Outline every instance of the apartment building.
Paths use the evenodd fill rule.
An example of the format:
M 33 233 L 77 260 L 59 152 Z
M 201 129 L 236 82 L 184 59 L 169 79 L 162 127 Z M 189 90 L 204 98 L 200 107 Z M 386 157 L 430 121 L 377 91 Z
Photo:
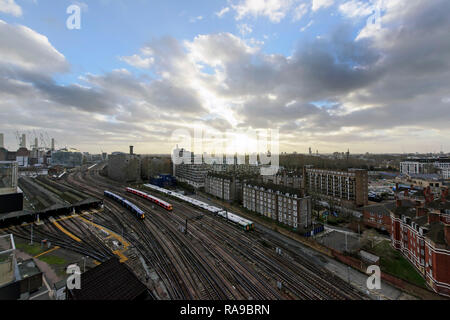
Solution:
M 323 199 L 336 201 L 338 205 L 351 208 L 355 207 L 368 206 L 368 174 L 367 170 L 354 169 L 350 169 L 347 171 L 339 171 L 327 170 L 308 168 L 304 168 L 303 179 L 304 190 L 310 195 L 316 195 Z
M 225 201 L 242 201 L 242 186 L 241 179 L 235 175 L 231 174 L 212 172 L 207 174 L 205 181 L 205 192 Z
M 450 297 L 450 274 L 448 271 L 450 267 L 450 203 L 448 197 L 448 189 L 443 191 L 441 199 L 430 201 L 432 202 L 406 199 L 398 199 L 396 202 L 396 207 L 391 214 L 391 243 L 394 248 L 402 253 L 421 274 L 425 279 L 430 287 L 436 292 L 445 296 Z
M 311 209 L 311 197 L 302 198 L 299 192 L 295 193 L 295 190 L 288 190 L 279 186 L 273 185 L 266 185 L 251 183 L 243 183 L 243 204 L 244 208 L 262 215 L 297 230 L 302 230 L 312 226 Z
M 418 158 L 416 159 L 408 159 L 400 163 L 400 172 L 403 174 L 409 174 L 407 175 L 416 174 L 423 174 L 432 173 L 432 168 L 439 169 L 442 173 L 442 175 L 448 175 L 450 168 L 450 158 Z
M 302 186 L 302 182 L 303 180 L 301 175 L 294 174 L 280 173 L 281 174 L 273 175 L 265 175 L 261 176 L 263 183 L 267 184 L 268 183 L 273 183 L 273 184 L 292 188 L 300 190 Z
M 205 187 L 205 183 L 206 177 L 210 168 L 210 166 L 206 164 L 188 164 L 182 163 L 184 164 L 175 165 L 175 176 L 177 179 L 179 181 L 187 183 L 197 189 Z

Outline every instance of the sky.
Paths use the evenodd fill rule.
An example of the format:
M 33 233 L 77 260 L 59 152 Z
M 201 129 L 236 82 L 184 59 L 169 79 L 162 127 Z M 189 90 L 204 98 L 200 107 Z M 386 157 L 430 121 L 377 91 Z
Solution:
M 133 144 L 137 153 L 169 153 L 179 141 L 178 130 L 201 130 L 210 137 L 217 137 L 216 149 L 226 132 L 234 132 L 235 144 L 249 146 L 255 142 L 246 134 L 255 130 L 279 130 L 280 151 L 306 153 L 309 147 L 322 153 L 343 152 L 349 149 L 353 153 L 389 153 L 450 151 L 450 18 L 450 0 L 231 0 L 225 1 L 203 0 L 175 1 L 117 0 L 67 1 L 63 0 L 0 0 L 0 132 L 5 134 L 5 146 L 13 150 L 17 147 L 16 132 L 27 133 L 29 143 L 35 135 L 55 138 L 58 147 L 72 147 L 92 153 L 125 151 Z M 80 29 L 68 28 L 67 21 L 73 14 L 66 11 L 72 4 L 80 8 Z

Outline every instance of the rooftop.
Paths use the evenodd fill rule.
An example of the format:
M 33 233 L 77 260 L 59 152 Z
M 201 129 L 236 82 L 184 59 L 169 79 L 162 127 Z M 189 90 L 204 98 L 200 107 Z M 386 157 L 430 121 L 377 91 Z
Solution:
M 109 260 L 94 268 L 86 272 L 81 275 L 81 290 L 69 290 L 69 297 L 73 300 L 132 300 L 145 299 L 149 297 L 149 294 L 147 288 L 124 264 L 120 263 L 118 259 L 114 257 Z

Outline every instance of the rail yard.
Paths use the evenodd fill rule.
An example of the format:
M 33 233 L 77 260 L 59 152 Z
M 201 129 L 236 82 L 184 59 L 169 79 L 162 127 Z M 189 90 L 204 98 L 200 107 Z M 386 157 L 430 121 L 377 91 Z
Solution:
M 299 255 L 282 246 L 278 241 L 271 241 L 270 236 L 255 230 L 247 231 L 223 215 L 217 215 L 174 197 L 154 191 L 145 186 L 127 186 L 99 175 L 102 165 L 73 171 L 58 179 L 43 178 L 39 183 L 57 190 L 74 190 L 72 193 L 103 199 L 103 208 L 86 210 L 57 218 L 46 217 L 38 224 L 25 224 L 8 229 L 17 237 L 27 239 L 33 227 L 35 241 L 47 240 L 60 247 L 88 256 L 100 263 L 113 256 L 120 258 L 148 288 L 154 299 L 171 300 L 288 300 L 293 299 L 318 300 L 369 299 L 366 295 L 304 256 Z M 146 216 L 142 220 L 138 213 Z

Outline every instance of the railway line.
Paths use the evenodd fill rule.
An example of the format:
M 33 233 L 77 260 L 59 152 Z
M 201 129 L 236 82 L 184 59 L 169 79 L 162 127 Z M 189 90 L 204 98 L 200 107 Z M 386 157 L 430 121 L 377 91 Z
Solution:
M 284 246 L 274 241 L 271 245 L 263 245 L 262 235 L 255 231 L 248 234 L 219 217 L 208 215 L 186 203 L 158 195 L 158 197 L 173 204 L 173 211 L 169 212 L 142 198 L 126 192 L 124 186 L 99 175 L 98 170 L 91 170 L 86 172 L 77 172 L 67 175 L 57 182 L 73 188 L 77 188 L 90 195 L 101 198 L 104 190 L 109 190 L 134 203 L 146 213 L 146 221 L 138 221 L 135 216 L 108 199 L 105 199 L 105 212 L 94 216 L 95 222 L 117 233 L 123 233 L 123 237 L 129 241 L 163 283 L 167 291 L 167 299 L 360 299 L 366 299 L 366 296 L 324 269 L 313 264 L 305 258 L 283 248 L 288 255 L 283 257 L 275 253 L 275 243 L 279 248 Z M 190 222 L 187 235 L 180 231 L 186 220 L 199 216 L 204 216 L 199 220 Z M 278 284 L 282 284 L 282 289 L 277 288 Z

